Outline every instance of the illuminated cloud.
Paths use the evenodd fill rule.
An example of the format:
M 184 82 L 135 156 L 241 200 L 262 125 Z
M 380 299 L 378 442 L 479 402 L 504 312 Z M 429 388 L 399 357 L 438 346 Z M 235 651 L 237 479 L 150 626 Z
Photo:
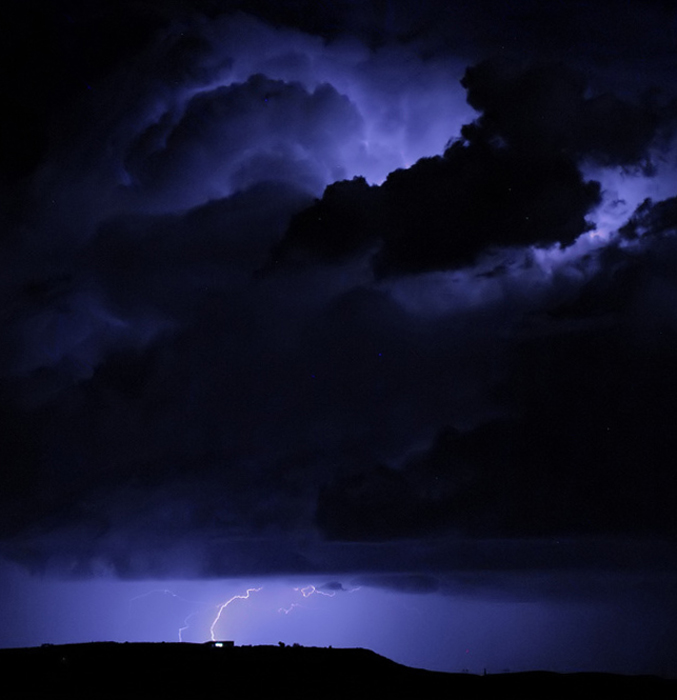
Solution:
M 585 179 L 581 166 L 633 167 L 635 179 L 657 175 L 650 158 L 658 140 L 674 130 L 675 116 L 673 103 L 660 108 L 624 101 L 608 93 L 588 97 L 585 77 L 556 64 L 524 65 L 489 60 L 467 70 L 461 82 L 468 91 L 468 103 L 482 114 L 461 129 L 461 137 L 448 145 L 443 155 L 422 159 L 408 169 L 392 172 L 380 187 L 370 185 L 362 178 L 331 184 L 314 205 L 294 218 L 285 238 L 273 257 L 292 260 L 304 254 L 326 261 L 377 251 L 372 260 L 377 276 L 454 269 L 476 264 L 481 255 L 493 249 L 521 246 L 568 246 L 597 225 L 589 219 L 597 209 L 608 218 L 612 204 L 602 211 L 601 183 Z
M 131 145 L 124 159 L 137 196 L 144 197 L 157 191 L 179 209 L 200 201 L 199 197 L 220 198 L 265 180 L 297 183 L 313 192 L 327 182 L 345 177 L 346 159 L 359 150 L 364 139 L 361 117 L 351 102 L 326 83 L 309 92 L 300 84 L 271 79 L 261 74 L 255 74 L 243 82 L 196 94 L 188 102 L 178 123 L 159 135 L 153 133 L 157 126 L 148 127 Z

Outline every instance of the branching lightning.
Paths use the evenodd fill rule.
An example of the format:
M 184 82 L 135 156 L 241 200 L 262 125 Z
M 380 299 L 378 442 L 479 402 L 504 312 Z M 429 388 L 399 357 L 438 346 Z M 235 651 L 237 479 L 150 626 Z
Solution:
M 154 589 L 145 593 L 135 596 L 129 600 L 130 608 L 131 610 L 131 605 L 133 602 L 157 593 L 163 594 L 187 602 L 192 603 L 194 602 L 180 596 L 169 589 Z
M 178 634 L 179 638 L 179 642 L 183 642 L 183 632 L 187 630 L 190 627 L 189 622 L 190 619 L 198 613 L 196 612 L 192 612 L 185 618 L 183 626 L 179 628 Z
M 230 605 L 234 601 L 239 599 L 240 600 L 248 599 L 251 593 L 258 592 L 262 589 L 260 588 L 248 588 L 245 595 L 236 595 L 232 597 L 227 601 L 219 605 L 218 611 L 210 627 L 211 640 L 216 642 L 215 632 L 215 628 L 219 620 L 224 609 Z
M 335 591 L 326 592 L 319 589 L 312 585 L 307 586 L 302 588 L 297 587 L 293 589 L 296 591 L 300 591 L 304 598 L 307 598 L 315 593 L 329 597 L 334 597 L 336 593 Z
M 178 602 L 190 604 L 192 610 L 184 612 L 183 622 L 178 628 L 178 642 L 190 641 L 194 638 L 210 639 L 215 643 L 220 637 L 218 627 L 226 608 L 236 601 L 250 599 L 253 593 L 258 593 L 264 587 L 250 587 L 243 593 L 234 595 L 224 602 L 214 605 L 204 601 L 191 600 L 180 595 L 169 589 L 153 589 L 134 597 L 130 599 L 130 618 L 132 614 L 132 603 L 153 596 L 163 596 L 173 599 Z M 360 588 L 344 588 L 342 584 L 334 582 L 321 587 L 310 584 L 301 586 L 286 588 L 286 594 L 281 591 L 283 597 L 282 606 L 273 608 L 279 614 L 289 615 L 297 608 L 309 607 L 303 603 L 306 599 L 316 596 L 321 596 L 325 598 L 334 598 L 338 592 L 352 593 Z M 264 599 L 263 608 L 257 603 L 257 614 L 265 614 L 266 609 L 270 611 Z M 209 625 L 209 637 L 205 637 L 198 632 L 198 628 L 204 629 L 205 624 Z M 190 636 L 186 633 L 191 630 Z
M 203 606 L 206 604 L 191 600 L 190 600 L 173 592 L 171 589 L 153 589 L 142 594 L 135 596 L 129 600 L 129 613 L 131 618 L 132 610 L 132 603 L 136 601 L 150 596 L 154 594 L 162 594 L 192 605 L 199 605 Z M 183 643 L 183 634 L 189 627 L 189 620 L 193 617 L 198 614 L 198 611 L 192 611 L 184 620 L 183 626 L 178 629 L 178 641 Z
M 291 603 L 291 604 L 288 608 L 282 607 L 278 608 L 278 613 L 282 613 L 289 614 L 294 608 L 299 607 L 300 607 L 300 604 L 296 603 Z
M 338 591 L 351 593 L 359 589 L 359 587 L 349 589 L 345 589 L 341 584 L 337 589 L 326 591 L 311 584 L 303 587 L 294 587 L 293 591 L 301 594 L 304 598 L 308 598 L 313 595 L 316 594 L 331 598 L 335 597 Z M 302 607 L 301 603 L 292 602 L 288 607 L 281 607 L 278 609 L 278 613 L 283 613 L 287 615 L 295 608 Z

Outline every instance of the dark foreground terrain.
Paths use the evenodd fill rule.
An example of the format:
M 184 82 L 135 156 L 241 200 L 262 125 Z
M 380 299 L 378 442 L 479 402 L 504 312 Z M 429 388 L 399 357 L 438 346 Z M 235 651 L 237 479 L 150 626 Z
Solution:
M 372 698 L 377 697 L 448 698 L 493 698 L 517 696 L 523 698 L 594 696 L 610 697 L 617 692 L 632 698 L 677 698 L 677 681 L 648 676 L 621 676 L 595 673 L 563 674 L 539 672 L 487 675 L 437 673 L 405 667 L 367 650 L 261 646 L 213 648 L 207 645 L 172 643 L 90 643 L 0 650 L 0 671 L 3 681 L 2 696 L 8 698 L 35 698 L 45 693 L 52 697 L 85 698 L 152 698 L 181 693 L 183 697 L 238 698 L 272 698 L 290 695 L 295 698 Z

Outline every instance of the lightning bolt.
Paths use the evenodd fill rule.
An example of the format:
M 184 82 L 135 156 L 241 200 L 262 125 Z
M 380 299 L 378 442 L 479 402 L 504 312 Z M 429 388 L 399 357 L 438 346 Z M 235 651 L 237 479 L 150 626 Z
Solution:
M 211 641 L 217 641 L 218 626 L 220 621 L 225 615 L 224 610 L 236 601 L 249 599 L 253 593 L 261 591 L 263 587 L 249 587 L 244 593 L 234 595 L 224 602 L 215 605 L 202 601 L 192 600 L 184 597 L 167 588 L 157 588 L 135 596 L 129 600 L 129 617 L 132 617 L 134 603 L 152 596 L 163 596 L 191 605 L 190 611 L 183 619 L 183 623 L 178 629 L 178 641 L 183 642 L 188 630 L 196 626 L 201 627 L 204 623 L 209 624 L 210 618 L 209 633 Z M 361 587 L 346 588 L 341 584 L 334 582 L 320 587 L 310 584 L 287 588 L 287 594 L 282 597 L 287 599 L 281 607 L 277 607 L 277 613 L 288 615 L 293 612 L 295 608 L 305 608 L 305 600 L 314 596 L 320 596 L 328 598 L 335 598 L 337 593 L 351 593 L 357 591 Z M 195 629 L 190 636 L 200 635 Z M 207 619 L 202 618 L 207 614 Z
M 307 598 L 314 594 L 323 595 L 329 597 L 334 597 L 336 593 L 335 591 L 327 592 L 319 589 L 312 585 L 307 586 L 302 588 L 294 588 L 295 591 L 300 591 L 304 598 Z
M 282 607 L 278 609 L 278 612 L 281 613 L 289 614 L 295 607 L 300 607 L 300 604 L 296 603 L 291 603 L 291 604 L 288 608 Z
M 129 600 L 129 615 L 132 616 L 132 603 L 136 601 L 150 596 L 156 594 L 162 594 L 193 605 L 199 605 L 204 608 L 207 604 L 196 601 L 190 600 L 175 593 L 169 589 L 153 589 L 151 590 L 136 596 Z M 184 625 L 178 629 L 178 638 L 179 642 L 183 642 L 183 632 L 189 628 L 189 620 L 193 617 L 198 614 L 199 610 L 195 610 L 188 615 L 184 620 Z
M 294 587 L 293 591 L 301 594 L 304 598 L 308 598 L 311 596 L 316 594 L 332 598 L 339 592 L 352 593 L 360 589 L 360 586 L 349 589 L 346 589 L 341 586 L 338 590 L 325 591 L 311 584 L 303 587 Z M 278 613 L 283 613 L 287 615 L 292 612 L 293 609 L 299 607 L 304 607 L 299 603 L 293 602 L 287 607 L 282 607 L 278 608 Z
M 189 620 L 193 617 L 198 614 L 198 611 L 194 611 L 187 616 L 184 620 L 183 626 L 179 628 L 178 632 L 179 638 L 179 642 L 183 642 L 183 632 L 190 628 Z
M 227 601 L 221 604 L 218 609 L 216 616 L 210 627 L 211 640 L 216 642 L 215 631 L 214 633 L 215 627 L 220 619 L 223 610 L 236 600 L 243 600 L 248 599 L 251 593 L 255 592 L 259 592 L 262 588 L 249 588 L 244 595 L 236 595 L 232 597 Z
M 190 601 L 175 593 L 169 589 L 154 589 L 145 593 L 135 596 L 129 600 L 130 608 L 131 610 L 131 604 L 135 601 L 149 596 L 155 594 L 159 593 L 173 597 L 186 602 L 192 603 L 195 601 Z

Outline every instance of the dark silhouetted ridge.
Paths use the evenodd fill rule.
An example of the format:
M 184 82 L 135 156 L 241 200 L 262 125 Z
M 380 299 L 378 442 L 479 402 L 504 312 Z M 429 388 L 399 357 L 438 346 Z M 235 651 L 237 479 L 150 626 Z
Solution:
M 560 674 L 548 672 L 535 672 L 479 676 L 470 674 L 449 674 L 408 668 L 366 649 L 340 649 L 293 646 L 266 646 L 213 648 L 208 645 L 179 643 L 120 643 L 103 642 L 0 650 L 0 671 L 8 697 L 37 697 L 44 693 L 54 697 L 82 698 L 115 697 L 157 697 L 172 696 L 197 697 L 201 694 L 217 692 L 228 699 L 274 697 L 287 693 L 296 698 L 367 698 L 393 696 L 407 698 L 452 697 L 493 698 L 516 692 L 520 697 L 570 697 L 583 692 L 603 697 L 620 690 L 630 693 L 631 697 L 654 698 L 677 698 L 677 681 L 650 676 L 621 676 L 599 673 Z

